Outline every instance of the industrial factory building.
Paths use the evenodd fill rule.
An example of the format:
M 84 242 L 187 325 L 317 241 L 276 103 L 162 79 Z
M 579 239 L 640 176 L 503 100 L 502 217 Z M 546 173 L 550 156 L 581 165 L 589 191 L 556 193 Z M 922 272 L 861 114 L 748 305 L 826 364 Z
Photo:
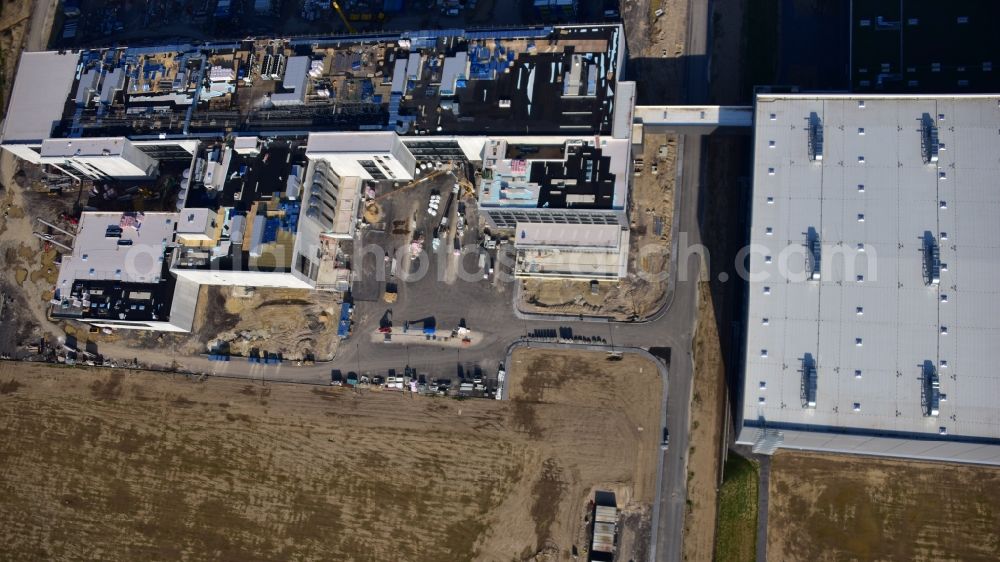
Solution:
M 620 25 L 566 25 L 495 31 L 423 31 L 362 38 L 254 39 L 229 43 L 182 44 L 23 54 L 1 146 L 24 160 L 48 166 L 94 186 L 86 202 L 73 254 L 64 262 L 52 303 L 52 314 L 108 327 L 189 331 L 193 303 L 172 307 L 178 286 L 239 285 L 347 291 L 353 278 L 341 245 L 355 239 L 368 182 L 405 182 L 448 162 L 484 171 L 479 193 L 481 215 L 494 233 L 509 237 L 519 257 L 518 276 L 616 279 L 627 275 L 628 223 L 626 215 L 635 84 L 620 81 L 625 57 L 624 31 Z M 152 198 L 154 185 L 176 195 L 167 208 L 136 208 L 130 201 Z M 154 259 L 155 275 L 131 280 L 132 256 Z M 572 223 L 577 234 L 571 241 L 550 227 Z M 151 239 L 152 224 L 165 231 Z
M 756 101 L 753 185 L 742 423 L 737 440 L 766 455 L 779 447 L 1000 465 L 1000 374 L 993 369 L 995 344 L 1000 338 L 1000 297 L 995 288 L 995 274 L 1000 266 L 1000 194 L 995 179 L 1000 176 L 1000 96 L 847 95 L 761 95 Z

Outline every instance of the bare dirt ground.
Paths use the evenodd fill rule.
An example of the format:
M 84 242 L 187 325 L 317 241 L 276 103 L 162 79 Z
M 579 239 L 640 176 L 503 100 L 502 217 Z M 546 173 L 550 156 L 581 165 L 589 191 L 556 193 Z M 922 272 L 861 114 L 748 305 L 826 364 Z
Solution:
M 847 456 L 779 451 L 772 460 L 770 491 L 768 545 L 769 558 L 777 560 L 997 560 L 1000 556 L 1000 472 L 999 468 Z
M 628 277 L 618 282 L 600 282 L 596 294 L 592 292 L 589 281 L 554 280 L 531 279 L 523 281 L 518 306 L 522 311 L 535 313 L 606 316 L 621 320 L 630 320 L 649 317 L 662 307 L 667 297 L 671 235 L 674 213 L 674 193 L 676 178 L 677 136 L 660 134 L 645 136 L 644 141 L 643 170 L 633 178 L 630 207 L 630 248 Z
M 234 354 L 245 355 L 253 347 L 279 352 L 290 358 L 302 358 L 309 354 L 325 359 L 333 356 L 337 341 L 337 327 L 341 297 L 333 293 L 292 289 L 274 289 L 258 288 L 249 293 L 237 288 L 221 287 L 214 293 L 215 303 L 207 303 L 208 308 L 217 307 L 221 300 L 224 313 L 209 315 L 212 319 L 199 332 L 205 337 L 210 338 L 209 345 L 223 344 Z
M 61 212 L 70 211 L 77 199 L 77 191 L 68 191 L 58 197 L 48 195 L 42 181 L 44 176 L 38 166 L 19 164 L 17 159 L 6 151 L 0 151 L 0 289 L 7 299 L 12 299 L 0 314 L 0 331 L 6 335 L 0 338 L 0 354 L 22 356 L 26 354 L 24 346 L 42 337 L 56 337 L 63 334 L 58 326 L 47 320 L 46 313 L 58 272 L 58 255 L 67 251 L 54 244 L 48 245 L 32 233 L 48 233 L 49 229 L 35 220 L 39 217 L 72 232 L 73 227 L 58 218 Z M 52 231 L 54 241 L 69 245 L 72 241 L 66 236 Z
M 640 239 L 640 244 L 657 243 L 669 245 L 674 213 L 674 192 L 676 183 L 678 138 L 676 134 L 646 134 L 643 139 L 644 148 L 643 157 L 643 170 L 635 176 L 632 185 L 632 236 Z M 642 271 L 650 271 L 647 267 L 642 267 Z M 657 173 L 652 173 L 655 165 Z
M 242 287 L 203 286 L 200 290 L 194 323 L 191 334 L 140 331 L 136 330 L 116 330 L 112 334 L 90 333 L 87 326 L 81 323 L 65 322 L 60 325 L 65 333 L 76 338 L 80 347 L 93 346 L 96 352 L 123 357 L 135 354 L 140 365 L 160 369 L 175 368 L 174 361 L 181 356 L 217 352 L 246 357 L 252 349 L 282 354 L 285 360 L 328 360 L 334 355 L 339 341 L 337 334 L 340 297 L 331 293 L 294 289 L 257 288 L 249 291 Z
M 625 24 L 630 58 L 629 63 L 633 79 L 637 80 L 637 103 L 653 105 L 682 102 L 684 61 L 687 27 L 687 0 L 621 0 L 621 14 Z M 664 14 L 659 17 L 654 16 L 657 9 L 664 9 Z
M 24 43 L 24 39 L 29 27 L 29 22 L 32 12 L 33 2 L 22 0 L 0 0 L 0 122 L 5 114 L 12 89 L 17 66 Z
M 718 332 L 715 320 L 712 296 L 707 283 L 701 283 L 699 289 L 699 316 L 693 347 L 695 365 L 691 409 L 691 433 L 688 466 L 688 509 L 685 519 L 684 544 L 684 556 L 686 560 L 708 560 L 712 558 L 714 549 L 720 462 L 720 445 L 722 438 L 725 375 Z
M 509 384 L 515 422 L 540 439 L 547 440 L 558 437 L 542 419 L 549 408 L 564 408 L 592 420 L 606 432 L 617 433 L 619 441 L 607 453 L 618 456 L 615 463 L 591 463 L 583 460 L 593 455 L 595 445 L 586 445 L 575 453 L 581 456 L 572 470 L 564 470 L 560 480 L 562 493 L 545 501 L 549 509 L 558 514 L 544 532 L 534 520 L 539 543 L 548 542 L 558 547 L 559 559 L 569 559 L 569 545 L 577 545 L 584 553 L 588 535 L 585 519 L 594 490 L 614 491 L 625 522 L 620 533 L 618 560 L 643 560 L 647 558 L 651 505 L 654 497 L 661 412 L 662 382 L 656 367 L 646 360 L 633 355 L 625 355 L 621 361 L 608 361 L 606 354 L 522 349 L 513 353 Z M 530 521 L 511 521 L 511 534 L 517 536 L 526 532 Z M 591 430 L 580 427 L 576 432 L 585 433 Z
M 517 306 L 521 311 L 531 313 L 606 316 L 621 320 L 644 318 L 657 311 L 665 298 L 666 282 L 657 280 L 652 282 L 630 275 L 627 279 L 617 282 L 599 282 L 596 294 L 591 292 L 590 281 L 562 280 L 528 279 L 521 281 L 520 301 Z M 662 259 L 664 268 L 666 260 Z
M 66 368 L 32 364 L 0 363 L 0 454 L 4 461 L 0 489 L 0 540 L 11 559 L 329 560 L 330 552 L 349 560 L 522 560 L 567 560 L 573 546 L 583 547 L 584 512 L 594 489 L 616 490 L 621 505 L 647 504 L 653 495 L 658 408 L 659 378 L 653 366 L 625 359 L 606 371 L 604 356 L 574 357 L 566 373 L 559 360 L 520 354 L 511 374 L 521 398 L 511 401 L 449 399 L 296 385 L 257 385 L 214 379 L 199 383 L 184 377 L 119 370 Z M 557 361 L 540 373 L 542 383 L 527 382 L 536 361 Z

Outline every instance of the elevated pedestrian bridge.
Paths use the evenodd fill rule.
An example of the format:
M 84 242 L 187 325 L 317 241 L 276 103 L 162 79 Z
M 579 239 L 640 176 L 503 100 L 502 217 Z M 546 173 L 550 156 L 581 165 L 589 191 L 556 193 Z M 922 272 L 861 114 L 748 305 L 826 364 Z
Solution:
M 634 123 L 641 126 L 645 129 L 675 129 L 683 127 L 751 127 L 753 123 L 753 106 L 684 106 L 636 106 L 634 112 Z

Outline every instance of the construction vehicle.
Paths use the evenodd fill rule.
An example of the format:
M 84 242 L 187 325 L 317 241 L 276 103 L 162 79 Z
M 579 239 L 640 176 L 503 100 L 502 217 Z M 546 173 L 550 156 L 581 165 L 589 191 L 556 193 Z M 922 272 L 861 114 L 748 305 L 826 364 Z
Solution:
M 371 203 L 376 203 L 381 200 L 390 196 L 415 187 L 425 182 L 435 178 L 447 172 L 443 170 L 436 170 L 423 177 L 417 178 L 405 185 L 394 190 L 388 191 L 378 196 L 371 200 Z
M 459 184 L 462 189 L 462 193 L 461 197 L 475 197 L 475 188 L 473 184 L 466 178 L 459 178 Z
M 336 0 L 332 0 L 331 3 L 332 8 L 336 11 L 338 15 L 343 22 L 348 32 L 354 35 L 356 32 L 354 28 L 350 23 L 339 4 Z
M 382 22 L 387 18 L 386 10 L 389 11 L 398 12 L 402 10 L 402 0 L 390 3 L 382 0 L 347 0 L 345 4 L 347 12 L 345 13 L 337 1 L 333 0 L 331 4 L 345 23 L 348 29 L 351 33 L 355 33 L 354 28 L 347 22 L 360 22 L 365 23 L 378 22 Z
M 391 304 L 396 302 L 398 294 L 397 289 L 397 284 L 390 282 L 385 285 L 385 291 L 383 296 L 384 302 Z

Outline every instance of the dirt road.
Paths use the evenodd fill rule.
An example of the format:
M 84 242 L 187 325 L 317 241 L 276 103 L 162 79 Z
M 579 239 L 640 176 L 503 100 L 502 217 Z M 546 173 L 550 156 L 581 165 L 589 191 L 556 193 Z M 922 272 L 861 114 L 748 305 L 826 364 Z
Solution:
M 639 390 L 659 379 L 652 364 L 627 380 L 614 372 L 598 374 L 593 385 L 555 365 L 553 375 L 575 390 L 576 405 L 553 401 L 543 388 L 540 400 L 458 400 L 286 385 L 264 386 L 212 379 L 199 383 L 184 377 L 1 363 L 0 372 L 0 456 L 3 460 L 0 532 L 6 553 L 16 559 L 76 557 L 109 560 L 165 559 L 220 560 L 327 560 L 332 552 L 351 560 L 507 560 L 542 555 L 561 558 L 584 543 L 586 505 L 594 489 L 614 489 L 624 504 L 650 501 L 655 463 L 648 457 L 660 400 L 646 412 Z M 586 362 L 571 365 L 590 377 L 598 367 Z
M 712 296 L 706 283 L 702 283 L 699 292 L 699 320 L 694 342 L 695 370 L 691 408 L 691 444 L 688 465 L 688 509 L 685 521 L 684 553 L 687 560 L 706 560 L 712 557 L 715 541 L 715 529 L 720 468 L 720 443 L 722 439 L 722 423 L 725 375 L 714 312 Z

